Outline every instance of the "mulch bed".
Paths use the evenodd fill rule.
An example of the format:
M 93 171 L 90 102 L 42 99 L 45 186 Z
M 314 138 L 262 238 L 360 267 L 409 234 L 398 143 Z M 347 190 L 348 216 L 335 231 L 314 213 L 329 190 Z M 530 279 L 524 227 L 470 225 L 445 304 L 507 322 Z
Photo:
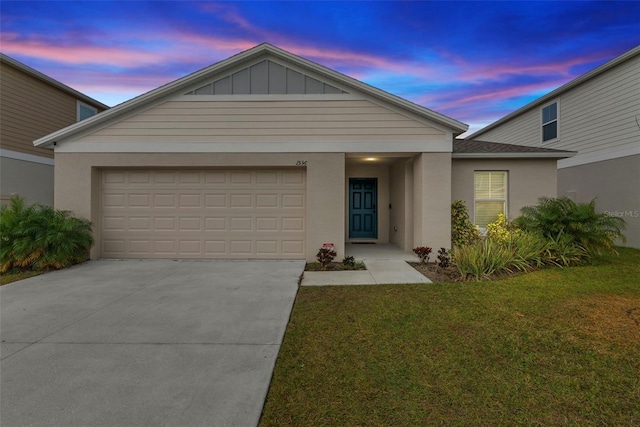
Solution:
M 452 266 L 442 269 L 435 263 L 429 263 L 425 264 L 409 262 L 410 265 L 433 282 L 460 282 L 464 281 L 456 268 Z M 497 273 L 482 279 L 482 281 L 490 281 L 504 279 L 528 273 L 523 271 L 514 271 L 512 272 L 507 272 Z M 469 280 L 473 280 L 471 277 Z
M 446 268 L 441 268 L 435 263 L 429 263 L 423 264 L 419 263 L 409 262 L 412 267 L 421 273 L 426 277 L 433 282 L 457 282 L 461 281 L 460 273 L 454 268 L 450 266 Z
M 311 262 L 306 264 L 305 271 L 344 271 L 367 270 L 363 263 L 356 263 L 356 265 L 352 267 L 346 266 L 339 262 L 333 262 L 327 265 L 325 269 L 322 269 L 320 263 L 316 262 Z
M 417 262 L 409 262 L 408 264 L 433 282 L 460 282 L 464 281 L 455 267 L 451 266 L 445 268 L 440 268 L 437 263 L 433 262 L 424 264 Z M 367 270 L 363 263 L 359 263 L 354 267 L 348 267 L 339 262 L 332 262 L 323 270 L 318 262 L 311 262 L 306 264 L 305 271 L 344 271 Z M 507 273 L 497 274 L 490 277 L 485 277 L 482 281 L 488 281 L 502 279 L 522 274 L 525 272 L 516 271 L 512 273 Z

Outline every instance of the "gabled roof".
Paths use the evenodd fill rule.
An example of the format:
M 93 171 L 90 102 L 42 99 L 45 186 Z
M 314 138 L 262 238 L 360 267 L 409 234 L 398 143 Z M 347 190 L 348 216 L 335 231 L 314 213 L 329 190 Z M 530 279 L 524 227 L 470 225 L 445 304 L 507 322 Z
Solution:
M 453 149 L 452 158 L 554 158 L 558 159 L 571 157 L 577 154 L 576 152 L 539 147 L 524 146 L 520 145 L 498 143 L 474 140 L 466 139 L 455 139 L 453 143 Z
M 116 106 L 98 115 L 89 118 L 34 141 L 35 146 L 48 146 L 61 139 L 67 138 L 120 115 L 130 112 L 146 104 L 159 100 L 168 95 L 185 90 L 194 84 L 204 80 L 216 74 L 222 73 L 245 62 L 250 61 L 263 55 L 268 54 L 285 61 L 292 63 L 301 68 L 309 70 L 319 75 L 338 82 L 343 85 L 385 102 L 452 129 L 454 134 L 459 134 L 464 132 L 468 129 L 468 125 L 384 91 L 291 53 L 267 43 L 263 43 L 250 49 L 153 90 Z
M 110 107 L 76 90 L 42 73 L 4 54 L 0 53 L 0 62 L 8 64 L 31 76 L 59 89 L 77 98 L 85 103 L 104 110 L 110 109 Z
M 628 60 L 640 55 L 640 46 L 638 46 L 598 67 L 567 83 L 511 113 L 481 129 L 469 135 L 468 138 L 474 138 L 509 121 L 518 116 L 551 100 L 583 83 L 593 78 L 602 74 L 607 71 Z

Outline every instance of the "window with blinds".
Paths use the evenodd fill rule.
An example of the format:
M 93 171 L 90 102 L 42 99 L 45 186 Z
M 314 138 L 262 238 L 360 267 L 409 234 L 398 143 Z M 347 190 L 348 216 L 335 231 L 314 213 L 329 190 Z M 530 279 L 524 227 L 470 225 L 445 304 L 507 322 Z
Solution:
M 474 175 L 474 224 L 480 227 L 484 227 L 488 224 L 495 221 L 500 213 L 507 215 L 506 207 L 507 207 L 507 171 L 476 171 Z

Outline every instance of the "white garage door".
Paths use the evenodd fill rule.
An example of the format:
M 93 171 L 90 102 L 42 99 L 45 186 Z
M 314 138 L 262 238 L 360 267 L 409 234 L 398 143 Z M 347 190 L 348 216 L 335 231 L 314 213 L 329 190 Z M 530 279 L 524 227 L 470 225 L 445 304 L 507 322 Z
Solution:
M 265 258 L 305 259 L 305 171 L 300 169 L 282 170 L 262 170 L 103 170 L 101 178 L 101 256 L 107 258 Z

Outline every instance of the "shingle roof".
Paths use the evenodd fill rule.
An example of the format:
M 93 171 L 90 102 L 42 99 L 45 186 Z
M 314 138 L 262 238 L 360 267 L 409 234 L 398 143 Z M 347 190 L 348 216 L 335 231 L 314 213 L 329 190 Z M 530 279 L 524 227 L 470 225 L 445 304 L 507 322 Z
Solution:
M 453 143 L 453 157 L 533 157 L 562 158 L 571 157 L 576 154 L 575 152 L 539 147 L 535 147 L 491 142 L 467 139 L 455 139 Z

